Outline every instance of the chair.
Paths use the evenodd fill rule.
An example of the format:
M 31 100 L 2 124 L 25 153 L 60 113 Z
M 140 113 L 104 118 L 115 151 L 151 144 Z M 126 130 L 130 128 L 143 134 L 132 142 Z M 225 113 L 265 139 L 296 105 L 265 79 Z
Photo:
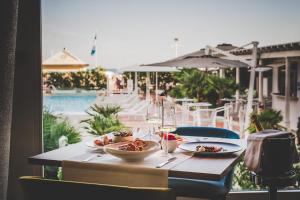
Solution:
M 103 199 L 118 200 L 122 199 L 139 200 L 141 199 L 146 200 L 175 200 L 176 198 L 172 189 L 166 188 L 141 188 L 127 187 L 110 185 L 92 184 L 88 183 L 65 181 L 60 181 L 56 180 L 44 179 L 40 177 L 32 177 L 21 177 L 20 181 L 24 196 L 24 200 L 69 200 L 82 200 Z
M 192 197 L 199 198 L 219 199 L 226 199 L 226 196 L 230 190 L 232 183 L 233 175 L 235 170 L 231 170 L 224 178 L 218 181 L 214 181 L 195 179 L 189 179 L 181 178 L 169 177 L 169 187 L 176 191 L 176 196 Z M 193 136 L 214 137 L 235 139 L 239 139 L 239 135 L 236 133 L 230 130 L 220 128 L 208 127 L 178 127 L 174 133 L 185 136 Z

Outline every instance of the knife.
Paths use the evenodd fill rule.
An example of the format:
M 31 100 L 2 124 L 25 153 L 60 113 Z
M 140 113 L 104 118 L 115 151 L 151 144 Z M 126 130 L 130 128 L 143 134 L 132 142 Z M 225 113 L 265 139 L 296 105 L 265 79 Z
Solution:
M 83 162 L 87 162 L 97 157 L 101 157 L 101 155 L 97 154 L 96 155 L 92 155 L 87 158 L 81 161 Z
M 157 165 L 156 168 L 160 168 L 173 161 L 177 159 L 177 157 L 173 157 L 169 158 L 167 161 L 160 163 L 162 164 Z

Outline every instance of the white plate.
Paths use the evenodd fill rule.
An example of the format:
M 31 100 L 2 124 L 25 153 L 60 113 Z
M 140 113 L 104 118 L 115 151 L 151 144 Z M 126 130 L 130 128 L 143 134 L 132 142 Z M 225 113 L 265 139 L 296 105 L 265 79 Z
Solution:
M 142 160 L 149 156 L 160 149 L 160 145 L 156 142 L 152 141 L 143 141 L 147 144 L 143 151 L 129 151 L 119 150 L 118 147 L 127 143 L 129 142 L 124 142 L 113 144 L 106 145 L 104 148 L 104 151 L 114 156 L 122 159 L 126 161 L 135 161 Z
M 227 154 L 231 154 L 239 151 L 242 150 L 242 147 L 236 144 L 225 142 L 214 142 L 206 141 L 202 142 L 200 141 L 198 142 L 189 142 L 179 145 L 179 149 L 180 148 L 186 151 L 193 152 L 198 155 L 214 155 Z M 196 147 L 200 145 L 222 147 L 223 149 L 222 151 L 218 152 L 200 152 L 196 151 Z

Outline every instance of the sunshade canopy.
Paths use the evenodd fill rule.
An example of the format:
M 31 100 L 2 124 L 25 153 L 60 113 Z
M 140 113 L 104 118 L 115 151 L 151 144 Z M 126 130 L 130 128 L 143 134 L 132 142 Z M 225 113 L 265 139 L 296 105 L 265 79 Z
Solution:
M 153 66 L 131 66 L 129 67 L 121 68 L 117 71 L 122 72 L 179 72 L 179 70 L 174 67 L 169 67 Z
M 42 65 L 43 67 L 43 71 L 56 71 L 60 72 L 67 71 L 76 71 L 84 69 L 88 64 L 82 61 L 82 60 L 75 56 L 69 51 L 64 48 L 63 50 L 57 53 L 50 57 L 45 60 L 44 61 Z
M 154 63 L 148 64 L 145 66 L 168 66 L 186 68 L 193 68 L 212 69 L 233 68 L 245 68 L 249 67 L 248 65 L 240 61 L 234 60 L 230 60 L 206 54 L 205 49 L 201 49 L 201 50 L 184 55 L 164 62 Z M 224 45 L 218 45 L 217 48 L 224 50 L 230 50 L 236 47 L 226 44 L 222 44 Z

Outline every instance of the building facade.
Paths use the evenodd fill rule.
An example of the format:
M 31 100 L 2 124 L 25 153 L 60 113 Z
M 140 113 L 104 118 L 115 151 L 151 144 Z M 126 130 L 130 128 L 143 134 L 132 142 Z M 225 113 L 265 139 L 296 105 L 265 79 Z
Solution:
M 299 101 L 300 93 L 300 42 L 295 42 L 291 43 L 281 44 L 259 47 L 258 50 L 258 59 L 257 61 L 259 66 L 267 67 L 271 67 L 271 71 L 259 72 L 257 84 L 264 97 L 269 97 L 272 101 L 272 108 L 276 110 L 280 110 L 284 117 L 282 125 L 289 129 L 297 130 L 298 117 L 300 117 L 300 99 Z M 251 59 L 252 57 L 252 49 L 241 49 L 233 52 L 234 55 L 240 56 Z

